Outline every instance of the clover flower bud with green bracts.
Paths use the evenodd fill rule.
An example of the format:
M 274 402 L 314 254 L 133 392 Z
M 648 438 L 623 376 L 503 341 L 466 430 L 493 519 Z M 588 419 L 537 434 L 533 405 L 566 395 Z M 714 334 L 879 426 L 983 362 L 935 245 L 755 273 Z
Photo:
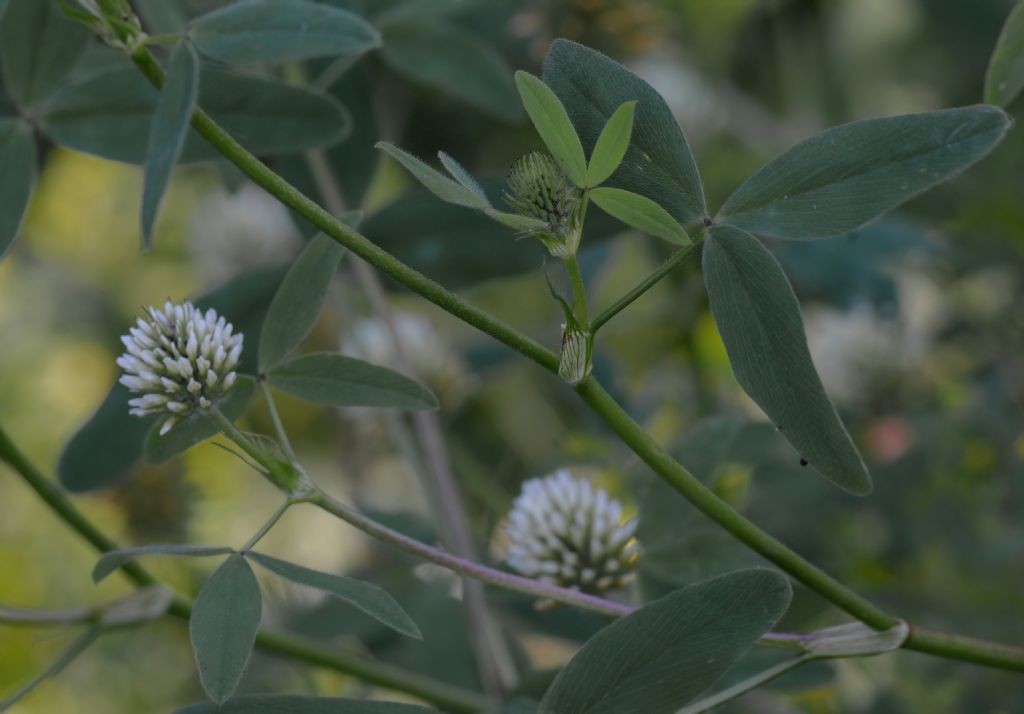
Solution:
M 592 372 L 592 347 L 593 343 L 591 335 L 571 322 L 563 327 L 563 333 L 558 374 L 564 381 L 573 386 L 577 385 Z
M 560 586 L 594 594 L 623 585 L 631 575 L 636 561 L 635 520 L 623 521 L 622 505 L 602 489 L 593 487 L 589 481 L 572 477 L 567 470 L 561 469 L 552 475 L 527 481 L 509 514 L 506 533 L 510 541 L 506 559 L 508 564 L 521 574 Z
M 528 234 L 542 241 L 552 256 L 563 258 L 575 255 L 580 239 L 580 211 L 582 203 L 582 193 L 569 179 L 551 156 L 542 152 L 533 152 L 516 160 L 508 178 L 508 190 L 504 195 L 506 202 L 520 215 L 539 220 L 547 224 L 547 230 L 528 231 Z
M 160 430 L 162 436 L 180 420 L 196 411 L 211 408 L 232 386 L 237 379 L 236 371 L 243 345 L 243 334 L 233 332 L 233 326 L 212 309 L 202 312 L 188 302 L 178 305 L 169 301 L 160 309 L 151 306 L 122 339 L 126 352 L 116 360 L 124 373 L 119 381 L 132 392 L 140 396 L 129 401 L 130 413 L 135 416 L 166 415 Z

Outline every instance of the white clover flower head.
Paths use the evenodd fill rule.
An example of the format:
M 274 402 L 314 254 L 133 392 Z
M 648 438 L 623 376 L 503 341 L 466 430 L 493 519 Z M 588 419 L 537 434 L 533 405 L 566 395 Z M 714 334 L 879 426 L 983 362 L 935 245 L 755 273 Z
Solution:
M 621 586 L 629 579 L 636 561 L 635 518 L 624 522 L 621 503 L 584 479 L 576 479 L 564 468 L 551 475 L 526 481 L 510 512 L 505 530 L 510 542 L 505 560 L 515 570 L 528 577 L 593 594 Z
M 200 409 L 208 409 L 232 387 L 238 377 L 235 371 L 243 348 L 243 334 L 233 332 L 233 326 L 211 308 L 204 313 L 188 302 L 177 304 L 167 301 L 161 310 L 152 306 L 121 339 L 127 351 L 116 360 L 123 373 L 119 381 L 132 392 L 140 396 L 129 401 L 130 413 L 136 416 L 167 415 L 160 430 L 162 436 L 181 419 Z

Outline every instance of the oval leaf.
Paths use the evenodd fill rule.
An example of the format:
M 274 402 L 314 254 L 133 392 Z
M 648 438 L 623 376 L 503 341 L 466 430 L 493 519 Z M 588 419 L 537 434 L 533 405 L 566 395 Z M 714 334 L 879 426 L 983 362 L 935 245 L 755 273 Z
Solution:
M 794 239 L 822 238 L 848 232 L 897 206 L 930 187 L 957 174 L 989 152 L 1002 139 L 1011 122 L 1008 116 L 997 107 L 976 106 L 854 122 L 833 128 L 795 146 L 761 168 L 731 195 L 719 212 L 720 221 L 756 233 Z
M 368 22 L 352 12 L 307 0 L 250 0 L 231 4 L 193 20 L 188 35 L 202 53 L 217 60 L 229 63 L 283 62 L 323 56 L 355 57 L 381 44 L 380 35 Z
M 82 25 L 63 16 L 57 2 L 49 0 L 11 0 L 0 21 L 0 61 L 3 67 L 5 88 L 25 114 L 33 107 L 53 93 L 75 65 L 91 37 L 91 32 Z
M 827 479 L 853 494 L 864 495 L 871 491 L 871 481 L 866 466 L 824 390 L 809 354 L 799 304 L 787 279 L 777 261 L 756 238 L 736 228 L 715 226 L 704 247 L 703 270 L 712 312 L 739 383 L 744 390 L 763 410 L 806 461 Z
M 1019 2 L 1011 12 L 1003 27 L 990 60 L 985 79 L 985 102 L 1005 107 L 1013 101 L 1024 87 L 1024 2 Z
M 15 241 L 36 182 L 37 164 L 36 148 L 30 127 L 19 119 L 0 119 L 0 260 L 4 257 Z
M 289 353 L 300 345 L 312 329 L 321 311 L 331 283 L 344 251 L 341 245 L 324 234 L 319 234 L 311 240 L 290 269 L 272 301 L 263 325 L 260 338 L 258 356 L 260 373 L 281 363 Z
M 153 464 L 163 463 L 192 447 L 220 433 L 219 422 L 205 411 L 197 411 L 178 423 L 164 435 L 159 434 L 163 419 L 152 425 L 146 437 L 143 449 L 143 458 L 146 463 Z M 220 410 L 231 420 L 239 418 L 246 410 L 255 390 L 255 382 L 249 377 L 240 374 L 236 383 L 219 405 Z
M 598 186 L 610 177 L 620 164 L 629 146 L 631 136 L 636 104 L 635 100 L 622 104 L 609 119 L 595 143 L 587 169 L 586 184 L 590 187 Z
M 585 146 L 592 150 L 608 120 L 623 103 L 637 100 L 630 145 L 619 167 L 607 182 L 611 186 L 622 188 L 647 197 L 666 209 L 679 223 L 685 224 L 703 220 L 707 213 L 702 186 L 695 161 L 682 131 L 664 100 L 651 86 L 621 65 L 600 53 L 570 41 L 559 39 L 554 42 L 544 62 L 543 78 L 560 98 Z
M 373 584 L 358 580 L 311 569 L 250 550 L 247 556 L 268 570 L 290 581 L 326 592 L 352 605 L 387 626 L 404 635 L 417 639 L 422 639 L 421 631 L 416 624 L 402 608 L 387 592 Z
M 262 602 L 258 581 L 244 558 L 237 554 L 229 557 L 205 582 L 196 599 L 190 621 L 190 636 L 202 685 L 210 698 L 219 705 L 228 699 L 235 690 L 247 664 L 261 620 Z
M 175 714 L 424 714 L 437 711 L 415 705 L 391 702 L 327 697 L 315 697 L 288 695 L 256 695 L 237 697 L 219 706 L 209 702 L 198 703 L 176 710 Z
M 651 603 L 604 628 L 584 645 L 557 677 L 540 704 L 537 714 L 620 714 L 627 711 L 648 714 L 671 714 L 716 682 L 749 647 L 778 621 L 789 605 L 792 593 L 787 579 L 774 571 L 754 569 L 738 572 L 683 588 Z
M 630 226 L 673 243 L 686 246 L 691 242 L 687 233 L 667 211 L 650 199 L 623 189 L 605 187 L 590 190 L 590 197 L 601 209 Z
M 585 186 L 587 166 L 581 141 L 562 103 L 552 90 L 540 79 L 524 71 L 516 71 L 515 80 L 523 105 L 541 138 L 553 156 L 559 163 L 571 181 L 578 186 Z
M 298 357 L 270 371 L 267 376 L 270 384 L 287 393 L 313 403 L 335 406 L 356 406 L 393 408 L 411 410 L 437 409 L 437 401 L 433 394 L 417 382 L 389 369 L 370 364 L 361 360 L 330 353 L 315 353 Z
M 383 27 L 383 44 L 380 57 L 396 72 L 413 82 L 442 92 L 500 120 L 513 121 L 522 116 L 510 68 L 502 57 L 493 47 L 462 28 L 434 19 L 418 18 L 414 21 L 392 22 Z
M 343 139 L 348 130 L 349 117 L 339 103 L 323 93 L 267 79 L 235 73 L 210 66 L 202 66 L 198 104 L 250 151 L 264 155 L 285 154 L 334 144 Z M 56 143 L 106 158 L 133 163 L 144 163 L 151 121 L 158 101 L 158 92 L 135 67 L 117 65 L 87 75 L 57 94 L 43 107 L 40 119 L 43 132 Z M 191 129 L 180 159 L 185 162 L 217 158 L 217 151 Z
M 197 99 L 199 80 L 199 63 L 194 51 L 186 41 L 177 46 L 171 56 L 155 112 L 151 123 L 146 156 L 141 216 L 143 249 L 148 250 L 152 243 L 152 233 L 161 201 L 170 179 L 171 173 L 181 154 Z
M 463 185 L 444 176 L 419 159 L 405 151 L 387 142 L 381 141 L 375 145 L 404 166 L 421 183 L 436 196 L 446 202 L 478 209 L 484 209 L 490 205 L 486 198 L 479 193 Z
M 140 556 L 151 555 L 166 555 L 196 557 L 207 557 L 225 554 L 233 552 L 232 548 L 224 546 L 201 546 L 182 544 L 172 544 L 168 545 L 156 545 L 119 549 L 106 552 L 98 560 L 92 572 L 93 581 L 98 583 L 104 579 L 110 574 L 128 562 Z

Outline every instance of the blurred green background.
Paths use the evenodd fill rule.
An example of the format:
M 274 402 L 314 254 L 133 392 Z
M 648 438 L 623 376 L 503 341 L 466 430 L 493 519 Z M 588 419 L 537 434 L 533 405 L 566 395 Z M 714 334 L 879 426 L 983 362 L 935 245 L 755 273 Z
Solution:
M 705 300 L 697 258 L 689 261 L 601 332 L 594 369 L 643 425 L 755 522 L 883 607 L 914 622 L 1008 642 L 1024 642 L 1024 207 L 1021 177 L 1024 143 L 1019 128 L 971 171 L 851 235 L 812 243 L 769 242 L 801 297 L 811 349 L 824 382 L 871 465 L 877 488 L 866 500 L 847 496 L 807 472 L 735 383 Z M 798 140 L 846 120 L 978 103 L 988 56 L 1012 2 L 991 0 L 594 0 L 538 2 L 478 1 L 412 5 L 501 55 L 509 67 L 535 72 L 553 37 L 577 39 L 623 62 L 662 92 L 690 139 L 713 207 L 758 166 Z M 209 164 L 179 168 L 163 211 L 153 252 L 139 252 L 141 169 L 50 146 L 19 243 L 0 266 L 0 423 L 45 473 L 53 475 L 62 446 L 103 399 L 114 379 L 119 337 L 142 306 L 204 293 L 254 270 L 268 286 L 300 248 L 309 230 L 227 166 Z M 415 72 L 388 55 L 364 57 L 329 86 L 353 114 L 355 131 L 327 153 L 349 208 L 364 207 L 366 234 L 442 283 L 554 347 L 562 318 L 545 285 L 538 247 L 463 209 L 438 203 L 371 148 L 382 137 L 425 157 L 444 149 L 496 188 L 515 157 L 538 144 L 524 117 L 499 89 L 475 91 L 477 64 L 438 55 Z M 395 288 L 400 325 L 421 376 L 441 396 L 444 430 L 477 539 L 495 563 L 502 558 L 500 523 L 522 481 L 567 466 L 602 483 L 642 516 L 639 598 L 757 561 L 637 463 L 558 381 L 429 305 Z M 360 574 L 387 587 L 423 627 L 425 643 L 402 643 L 370 622 L 299 590 L 266 581 L 268 624 L 472 687 L 478 685 L 469 638 L 449 581 L 315 511 L 292 511 L 267 538 L 266 551 L 320 569 Z M 227 454 L 205 443 L 163 467 L 140 467 L 118 488 L 76 498 L 76 504 L 118 542 L 242 543 L 277 505 L 273 490 Z M 882 657 L 838 662 L 785 678 L 726 709 L 737 712 L 954 712 L 1000 714 L 1024 711 L 1024 677 L 899 651 Z M 202 697 L 182 623 L 162 621 L 105 638 L 13 710 L 28 713 L 163 712 Z M 393 436 L 394 414 L 314 408 L 281 395 L 282 415 L 305 463 L 331 489 L 423 539 L 434 537 L 425 499 Z M 5 469 L 0 485 L 0 604 L 63 608 L 104 601 L 128 591 L 119 576 L 94 587 L 88 574 L 96 556 Z M 521 598 L 493 592 L 525 672 L 561 664 L 602 621 L 564 608 L 538 614 Z M 601 223 L 585 239 L 583 261 L 595 305 L 605 307 L 669 255 L 668 245 Z M 345 264 L 309 345 L 393 363 L 386 340 Z M 0 698 L 45 667 L 72 635 L 59 631 L 0 628 Z M 256 653 L 241 690 L 364 694 L 358 681 Z M 798 631 L 843 621 L 825 602 L 800 589 L 784 627 Z M 152 568 L 180 591 L 195 594 L 212 562 L 153 559 Z M 218 2 L 137 2 L 150 28 L 217 6 Z M 312 185 L 300 155 L 273 164 L 304 188 Z M 333 71 L 325 62 L 282 72 L 292 81 Z M 251 430 L 269 432 L 270 422 L 258 405 L 246 419 Z M 397 3 L 369 1 L 354 5 L 373 18 Z

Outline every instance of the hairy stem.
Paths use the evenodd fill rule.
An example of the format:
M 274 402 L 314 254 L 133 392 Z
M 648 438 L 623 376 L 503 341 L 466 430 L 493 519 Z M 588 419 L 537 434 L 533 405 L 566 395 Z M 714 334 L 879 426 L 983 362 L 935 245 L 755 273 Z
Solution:
M 325 650 L 292 637 L 261 631 L 256 637 L 256 646 L 266 652 L 298 660 L 362 679 L 377 686 L 411 695 L 449 711 L 470 713 L 485 711 L 489 701 L 477 693 L 434 680 L 414 672 L 346 653 Z M 92 524 L 69 500 L 62 490 L 38 471 L 16 447 L 0 427 L 0 461 L 9 465 L 61 520 L 100 553 L 116 550 L 120 547 Z M 136 586 L 157 585 L 157 579 L 135 560 L 121 564 L 120 569 Z M 177 595 L 168 609 L 168 614 L 187 622 L 191 616 L 192 600 Z
M 557 373 L 559 357 L 536 341 L 463 300 L 377 246 L 333 216 L 273 171 L 237 142 L 203 111 L 197 108 L 192 119 L 192 127 L 224 156 L 241 169 L 250 179 L 347 248 L 413 291 L 460 319 L 524 355 L 549 371 Z M 794 578 L 875 629 L 888 629 L 898 621 L 812 564 L 745 518 L 708 490 L 680 464 L 673 459 L 590 377 L 577 387 L 577 392 L 653 470 L 714 520 L 743 542 L 766 557 Z M 905 646 L 936 655 L 1024 671 L 1024 650 L 1009 648 L 1014 654 L 1007 658 L 1000 653 L 984 652 L 969 639 L 950 636 L 939 638 L 912 634 Z M 143 47 L 132 53 L 132 59 L 148 79 L 159 87 L 164 72 L 151 53 Z

